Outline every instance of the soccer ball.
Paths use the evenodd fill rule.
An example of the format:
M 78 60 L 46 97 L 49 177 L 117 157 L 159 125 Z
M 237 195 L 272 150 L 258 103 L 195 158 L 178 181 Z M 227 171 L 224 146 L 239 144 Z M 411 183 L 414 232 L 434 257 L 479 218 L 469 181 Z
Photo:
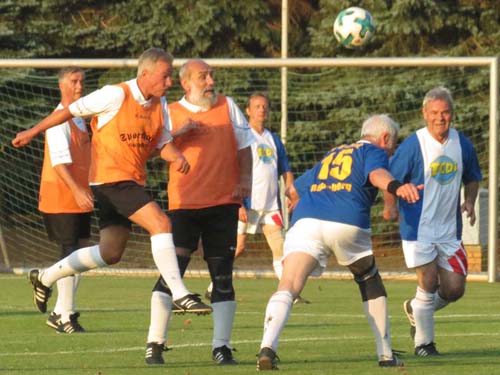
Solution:
M 339 43 L 340 43 L 345 47 L 351 49 L 360 47 L 366 44 L 373 34 L 375 30 L 375 27 L 372 15 L 369 12 L 362 8 L 356 7 L 350 7 L 340 12 L 335 20 L 333 28 L 334 34 Z

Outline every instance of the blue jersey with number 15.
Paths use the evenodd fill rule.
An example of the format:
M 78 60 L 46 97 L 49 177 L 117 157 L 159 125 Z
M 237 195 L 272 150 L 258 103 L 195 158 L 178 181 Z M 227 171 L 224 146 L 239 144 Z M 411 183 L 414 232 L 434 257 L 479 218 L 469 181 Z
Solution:
M 370 228 L 370 209 L 374 202 L 378 190 L 369 182 L 369 174 L 373 171 L 380 168 L 388 169 L 388 157 L 384 150 L 366 141 L 359 141 L 353 144 L 336 147 L 329 151 L 322 160 L 295 181 L 295 186 L 301 196 L 292 216 L 292 225 L 301 218 L 311 218 L 348 224 L 367 229 Z

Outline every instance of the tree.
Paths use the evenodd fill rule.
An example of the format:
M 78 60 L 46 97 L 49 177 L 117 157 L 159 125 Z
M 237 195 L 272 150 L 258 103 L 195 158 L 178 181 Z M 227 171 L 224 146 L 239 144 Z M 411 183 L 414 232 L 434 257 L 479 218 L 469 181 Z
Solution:
M 500 2 L 493 0 L 451 0 L 447 1 L 427 0 L 373 0 L 355 1 L 341 0 L 333 2 L 321 0 L 319 10 L 312 18 L 309 30 L 311 37 L 311 56 L 437 56 L 474 56 L 497 55 L 500 48 Z M 334 39 L 332 29 L 335 16 L 343 9 L 351 6 L 360 6 L 370 11 L 374 17 L 376 25 L 376 33 L 369 45 L 362 51 L 351 51 L 343 49 Z
M 225 57 L 268 56 L 273 54 L 279 44 L 279 30 L 267 26 L 272 23 L 270 10 L 265 1 L 242 2 L 225 0 L 194 0 L 166 2 L 162 0 L 120 0 L 112 2 L 104 2 L 92 0 L 82 1 L 74 1 L 46 0 L 42 2 L 26 0 L 8 1 L 0 5 L 0 40 L 3 46 L 2 57 L 83 57 L 87 58 L 108 57 L 136 57 L 147 46 L 163 47 L 179 57 L 201 56 L 206 57 Z

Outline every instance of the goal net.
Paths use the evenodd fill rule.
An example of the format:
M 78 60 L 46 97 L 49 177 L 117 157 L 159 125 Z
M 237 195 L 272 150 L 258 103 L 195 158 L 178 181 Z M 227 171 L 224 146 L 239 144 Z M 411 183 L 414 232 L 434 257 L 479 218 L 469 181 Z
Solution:
M 350 67 L 288 68 L 288 117 L 286 146 L 293 173 L 296 177 L 316 163 L 334 145 L 356 141 L 359 137 L 361 123 L 370 114 L 387 113 L 401 124 L 401 139 L 422 126 L 421 105 L 425 93 L 434 86 L 447 86 L 452 91 L 455 101 L 455 125 L 471 139 L 477 150 L 484 177 L 483 187 L 487 187 L 488 173 L 489 104 L 489 69 L 485 67 L 463 67 L 450 67 L 354 68 Z M 43 136 L 39 136 L 27 147 L 15 149 L 10 144 L 16 133 L 35 124 L 54 109 L 59 101 L 56 68 L 2 68 L 0 72 L 0 117 L 2 121 L 0 159 L 0 242 L 2 249 L 0 264 L 4 267 L 35 267 L 46 266 L 59 259 L 60 249 L 47 239 L 41 216 L 37 209 L 39 181 L 43 157 Z M 216 82 L 219 91 L 234 98 L 243 112 L 249 95 L 256 91 L 266 91 L 271 99 L 271 112 L 269 127 L 280 134 L 281 122 L 281 77 L 279 68 L 240 68 L 236 66 L 216 68 Z M 373 244 L 379 268 L 385 271 L 405 271 L 397 224 L 382 221 L 381 194 L 372 212 Z M 124 258 L 113 269 L 154 269 L 148 234 L 135 225 Z M 246 253 L 234 264 L 237 270 L 272 270 L 271 254 L 262 235 L 250 236 Z M 135 77 L 135 68 L 116 69 L 86 69 L 86 93 L 107 84 L 117 83 Z M 159 158 L 148 161 L 148 189 L 165 210 L 167 206 L 166 186 L 168 179 L 166 166 Z M 177 100 L 183 95 L 175 71 L 173 86 L 166 95 L 170 102 Z M 94 216 L 92 228 L 93 241 L 98 242 L 98 227 Z M 206 268 L 197 253 L 192 267 Z M 330 270 L 342 270 L 332 258 Z

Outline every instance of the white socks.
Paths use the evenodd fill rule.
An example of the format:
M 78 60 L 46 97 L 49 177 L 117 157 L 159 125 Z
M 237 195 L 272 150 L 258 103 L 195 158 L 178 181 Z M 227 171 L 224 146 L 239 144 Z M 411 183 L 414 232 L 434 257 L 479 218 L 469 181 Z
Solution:
M 151 313 L 149 330 L 147 339 L 147 343 L 154 342 L 161 344 L 165 343 L 167 339 L 168 328 L 171 315 L 172 297 L 165 293 L 154 291 L 151 298 Z M 213 312 L 213 348 L 221 347 L 225 345 L 231 349 L 230 342 L 236 307 L 236 301 L 225 301 L 212 304 Z
M 391 358 L 393 357 L 391 345 L 390 330 L 389 320 L 387 308 L 387 299 L 384 295 L 380 297 L 363 302 L 365 313 L 368 321 L 374 334 L 377 350 L 378 358 Z
M 70 320 L 69 316 L 75 312 L 75 299 L 74 276 L 69 276 L 61 279 L 57 280 L 57 300 L 53 312 L 57 314 L 61 315 L 61 322 L 65 323 Z
M 433 307 L 434 305 L 434 311 L 437 311 L 445 307 L 450 303 L 439 296 L 439 294 L 437 290 L 434 294 Z
M 172 292 L 173 301 L 179 299 L 190 293 L 186 287 L 181 277 L 175 252 L 175 247 L 173 241 L 173 237 L 171 233 L 162 233 L 151 236 L 152 253 L 154 261 L 168 287 Z
M 235 314 L 236 308 L 236 301 L 224 301 L 222 302 L 217 302 L 212 304 L 213 314 L 212 312 L 213 322 L 213 348 L 217 348 L 225 345 L 230 348 L 232 348 L 230 345 L 230 341 Z
M 417 287 L 416 297 L 412 299 L 411 304 L 416 325 L 415 343 L 415 347 L 427 344 L 434 341 L 434 293 L 426 293 L 422 288 Z
M 293 302 L 292 294 L 288 291 L 278 291 L 272 295 L 267 305 L 265 316 L 263 337 L 260 348 L 268 347 L 277 352 L 279 338 L 289 317 Z
M 93 269 L 107 266 L 100 254 L 99 245 L 94 245 L 94 246 L 82 248 L 74 252 L 48 268 L 41 271 L 40 276 L 40 280 L 45 286 L 50 287 L 58 280 L 62 278 Z
M 156 342 L 154 343 L 163 344 L 167 341 L 168 328 L 171 316 L 172 301 L 172 297 L 165 293 L 157 291 L 153 291 L 151 299 L 151 312 L 150 323 L 147 340 L 147 343 Z

